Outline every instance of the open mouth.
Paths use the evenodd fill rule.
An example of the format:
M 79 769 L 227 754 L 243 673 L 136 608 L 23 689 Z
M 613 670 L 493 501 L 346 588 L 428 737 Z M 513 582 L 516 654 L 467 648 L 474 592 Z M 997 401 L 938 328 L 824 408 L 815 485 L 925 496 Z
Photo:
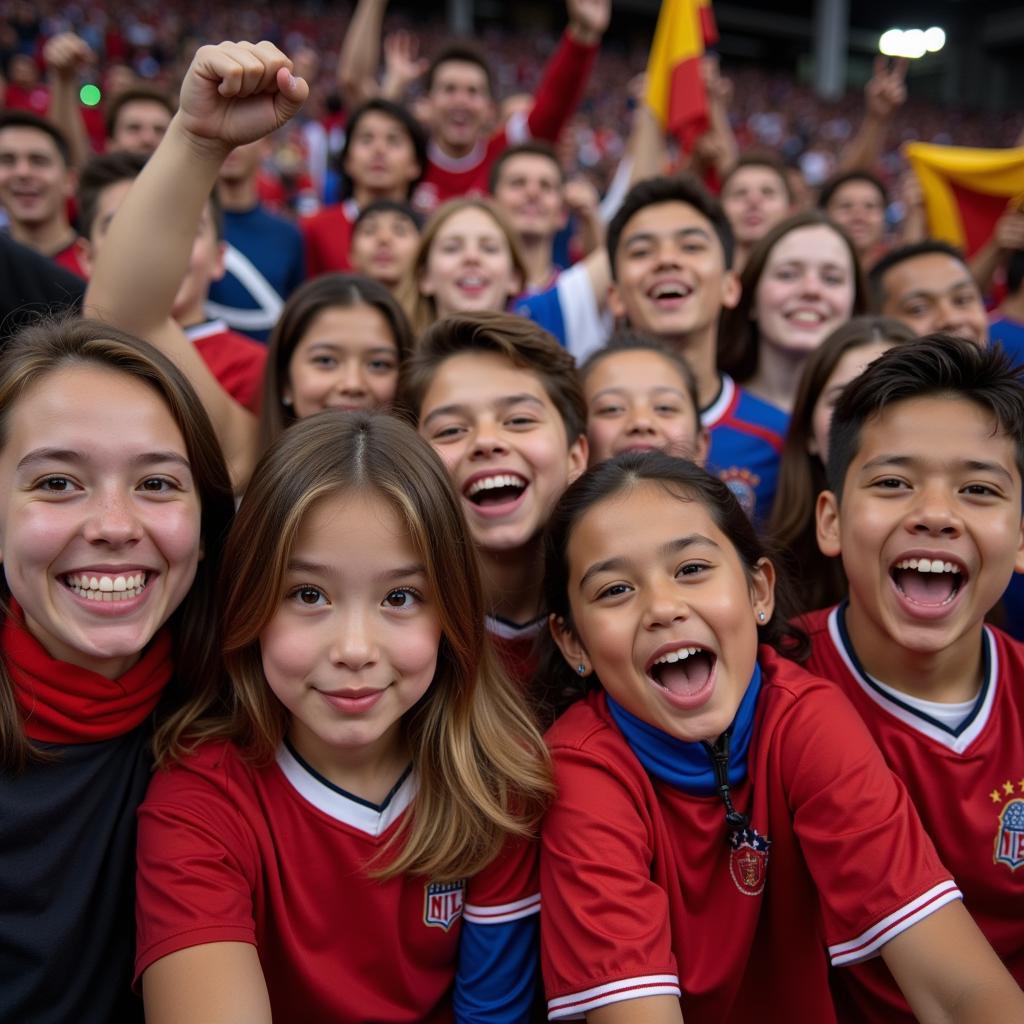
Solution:
M 141 595 L 152 575 L 146 571 L 132 574 L 119 575 L 76 573 L 64 575 L 61 579 L 63 584 L 77 596 L 87 600 L 112 603 L 130 600 Z
M 672 305 L 688 298 L 692 293 L 693 289 L 680 281 L 673 280 L 656 283 L 646 294 L 657 304 Z
M 518 500 L 528 486 L 528 482 L 517 474 L 506 473 L 477 478 L 465 490 L 465 496 L 472 504 L 482 508 L 499 506 L 512 503 Z
M 937 608 L 950 603 L 955 599 L 966 580 L 966 570 L 958 563 L 938 559 L 910 558 L 897 561 L 890 570 L 890 575 L 896 587 L 907 600 L 915 604 L 931 608 Z
M 687 698 L 697 695 L 706 687 L 710 679 L 717 659 L 713 653 L 700 647 L 687 646 L 666 652 L 657 658 L 648 668 L 648 675 L 657 685 L 676 697 Z
M 798 326 L 809 326 L 816 327 L 822 324 L 826 318 L 822 313 L 814 310 L 800 309 L 787 314 L 785 318 L 789 322 Z

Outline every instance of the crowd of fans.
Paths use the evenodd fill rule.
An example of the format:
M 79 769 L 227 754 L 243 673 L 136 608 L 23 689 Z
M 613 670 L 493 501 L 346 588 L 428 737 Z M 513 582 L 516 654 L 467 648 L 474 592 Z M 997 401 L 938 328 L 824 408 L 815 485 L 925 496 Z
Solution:
M 968 116 L 915 101 L 905 62 L 878 60 L 864 89 L 828 105 L 784 74 L 704 58 L 692 69 L 708 104 L 693 139 L 672 138 L 643 85 L 647 38 L 608 41 L 612 0 L 564 0 L 564 28 L 451 40 L 441 24 L 387 18 L 388 0 L 358 0 L 353 10 L 281 4 L 259 9 L 154 2 L 87 6 L 14 3 L 0 39 L 5 75 L 0 125 L 0 687 L 0 1018 L 41 1024 L 301 1020 L 521 1024 L 540 1019 L 709 1024 L 747 1020 L 959 1024 L 1024 1019 L 1024 942 L 1018 870 L 1024 863 L 1024 183 L 980 202 L 995 224 L 970 255 L 937 237 L 899 146 L 908 139 L 1012 147 L 1022 118 Z

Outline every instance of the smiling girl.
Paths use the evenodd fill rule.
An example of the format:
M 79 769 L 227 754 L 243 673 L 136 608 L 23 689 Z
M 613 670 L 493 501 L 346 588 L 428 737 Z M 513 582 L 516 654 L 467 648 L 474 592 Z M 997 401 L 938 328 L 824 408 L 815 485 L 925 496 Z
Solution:
M 220 678 L 220 636 L 212 621 L 214 581 L 218 579 L 220 541 L 233 511 L 227 473 L 208 419 L 180 372 L 151 347 L 96 322 L 71 321 L 32 326 L 8 344 L 0 358 L 0 537 L 4 572 L 0 587 L 0 888 L 0 1019 L 40 1022 L 135 1020 L 142 1008 L 131 994 L 132 902 L 136 810 L 148 782 L 155 713 L 174 676 L 191 685 Z
M 855 250 L 848 237 L 821 212 L 809 211 L 786 219 L 774 227 L 753 248 L 741 275 L 741 298 L 735 307 L 724 312 L 719 331 L 719 367 L 762 399 L 788 412 L 791 408 L 800 373 L 806 359 L 830 333 L 866 307 L 866 293 Z
M 775 651 L 785 637 L 772 566 L 728 487 L 691 464 L 657 453 L 617 456 L 571 485 L 552 518 L 546 546 L 546 591 L 553 635 L 571 675 L 597 683 L 549 732 L 558 795 L 543 824 L 541 869 L 543 962 L 550 1018 L 655 1024 L 748 1021 L 835 1021 L 827 969 L 881 955 L 921 1021 L 982 1021 L 1022 1012 L 1024 999 L 962 906 L 956 885 L 940 863 L 902 786 L 892 775 L 852 707 L 833 684 L 807 674 Z
M 483 603 L 471 537 L 441 463 L 412 429 L 388 417 L 316 415 L 287 430 L 258 466 L 227 544 L 223 620 L 231 693 L 210 690 L 180 715 L 166 751 L 179 739 L 194 751 L 156 777 L 140 814 L 138 959 L 148 1019 L 157 1022 L 305 1020 L 411 1022 L 524 1020 L 533 993 L 537 892 L 529 836 L 551 790 L 542 740 L 485 642 Z
M 457 313 L 500 312 L 506 310 L 511 299 L 522 290 L 527 274 L 518 237 L 494 202 L 481 198 L 461 198 L 448 201 L 434 213 L 424 227 L 410 274 L 401 290 L 403 305 L 417 334 L 421 333 L 438 319 Z

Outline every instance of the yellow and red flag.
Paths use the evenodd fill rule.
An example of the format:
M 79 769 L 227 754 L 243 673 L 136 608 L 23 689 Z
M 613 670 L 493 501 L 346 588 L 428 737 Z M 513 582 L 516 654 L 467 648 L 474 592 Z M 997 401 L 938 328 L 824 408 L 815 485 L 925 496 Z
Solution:
M 970 256 L 985 244 L 992 235 L 996 222 L 1009 205 L 1024 205 L 1024 147 L 1004 149 L 980 149 L 914 142 L 905 144 L 904 151 L 921 185 L 930 235 L 960 247 Z
M 709 128 L 708 100 L 699 64 L 707 46 L 714 45 L 718 37 L 710 0 L 663 0 L 647 67 L 647 89 L 646 102 L 665 130 L 676 136 L 684 150 L 691 151 L 696 139 Z

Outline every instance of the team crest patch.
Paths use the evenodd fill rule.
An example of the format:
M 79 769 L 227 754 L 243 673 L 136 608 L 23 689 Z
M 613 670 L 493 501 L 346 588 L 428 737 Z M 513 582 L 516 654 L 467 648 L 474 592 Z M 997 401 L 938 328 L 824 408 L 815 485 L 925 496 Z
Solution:
M 765 886 L 769 852 L 771 840 L 759 834 L 756 829 L 749 827 L 732 833 L 730 840 L 730 859 L 729 866 L 731 877 L 741 893 L 751 896 L 759 895 Z
M 732 467 L 718 471 L 719 478 L 728 486 L 749 518 L 754 514 L 756 503 L 756 489 L 760 481 L 760 477 L 746 468 L 740 467 Z
M 999 829 L 996 837 L 994 858 L 996 862 L 1006 864 L 1012 872 L 1024 865 L 1024 800 L 1018 798 L 1005 803 L 999 815 Z
M 425 886 L 424 913 L 423 922 L 428 926 L 439 927 L 446 931 L 461 917 L 463 909 L 463 899 L 465 883 L 462 879 L 456 882 L 444 883 L 432 882 Z

